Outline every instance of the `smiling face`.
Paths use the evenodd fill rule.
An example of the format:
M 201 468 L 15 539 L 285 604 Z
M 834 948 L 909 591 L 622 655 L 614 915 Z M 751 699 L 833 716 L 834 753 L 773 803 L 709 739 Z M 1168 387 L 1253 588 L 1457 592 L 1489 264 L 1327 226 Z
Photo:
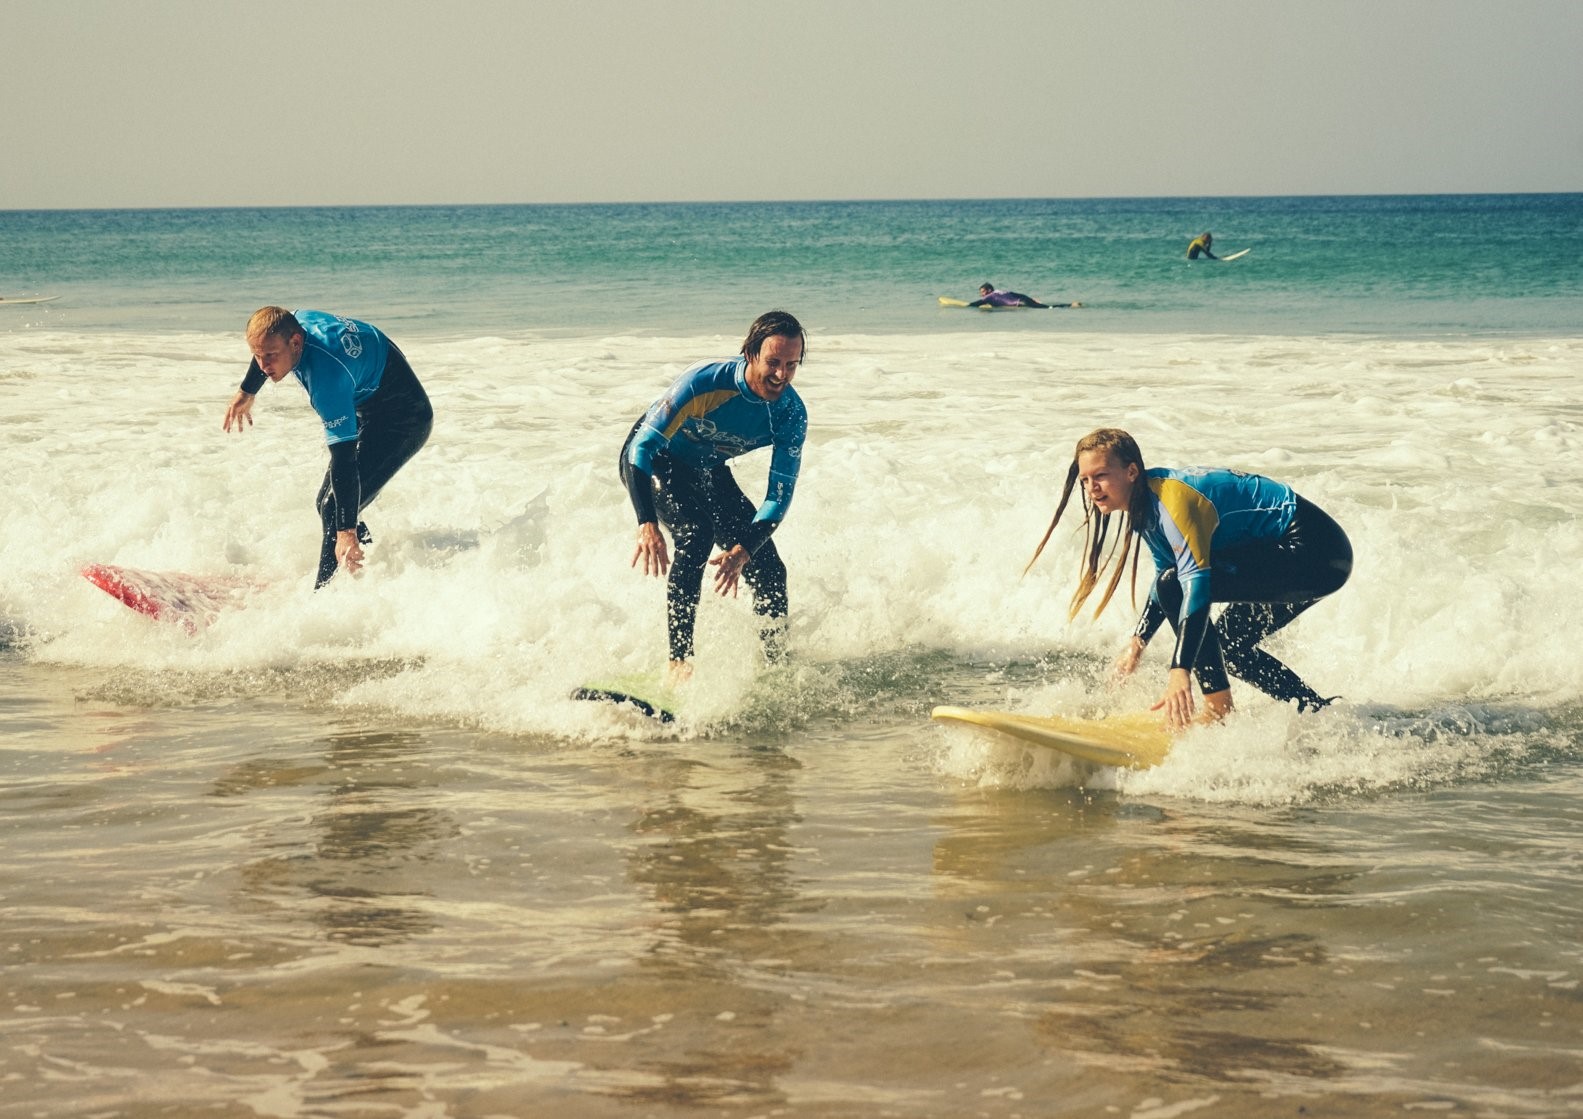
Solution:
M 1140 467 L 1136 464 L 1125 464 L 1111 449 L 1080 451 L 1077 456 L 1078 477 L 1083 493 L 1095 510 L 1104 515 L 1127 510 L 1140 475 Z
M 800 336 L 772 335 L 764 340 L 757 353 L 748 359 L 745 377 L 750 390 L 760 398 L 772 402 L 778 400 L 793 379 L 802 359 L 803 344 Z
M 262 370 L 272 382 L 278 382 L 295 368 L 301 357 L 305 341 L 305 335 L 299 331 L 287 337 L 276 334 L 249 335 L 247 340 L 253 356 Z

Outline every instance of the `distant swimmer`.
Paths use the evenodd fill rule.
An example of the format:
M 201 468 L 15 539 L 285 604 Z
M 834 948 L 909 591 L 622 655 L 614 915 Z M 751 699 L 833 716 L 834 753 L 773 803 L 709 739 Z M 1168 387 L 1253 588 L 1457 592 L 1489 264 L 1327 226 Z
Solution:
M 256 311 L 247 324 L 246 340 L 254 358 L 226 412 L 222 429 L 241 431 L 252 424 L 251 406 L 265 381 L 279 382 L 290 372 L 306 388 L 311 405 L 323 422 L 331 461 L 316 503 L 322 525 L 322 544 L 314 589 L 324 586 L 341 566 L 355 574 L 363 565 L 362 545 L 371 541 L 358 516 L 402 466 L 423 446 L 432 429 L 433 412 L 428 397 L 401 351 L 383 333 L 367 323 L 319 311 L 268 306 Z
M 1123 514 L 1121 555 L 1094 616 L 1103 611 L 1119 584 L 1136 537 L 1141 537 L 1154 559 L 1156 576 L 1135 631 L 1115 665 L 1118 677 L 1130 676 L 1161 622 L 1169 622 L 1176 636 L 1164 695 L 1152 710 L 1164 709 L 1168 724 L 1177 729 L 1192 721 L 1194 706 L 1190 674 L 1198 676 L 1207 718 L 1218 719 L 1233 709 L 1228 672 L 1281 701 L 1295 701 L 1300 710 L 1320 709 L 1329 703 L 1259 644 L 1315 603 L 1346 584 L 1354 560 L 1347 534 L 1327 514 L 1280 481 L 1227 469 L 1145 469 L 1138 445 L 1125 430 L 1099 429 L 1079 440 L 1053 520 L 1028 566 L 1039 556 L 1079 484 L 1087 529 L 1083 571 L 1071 604 L 1071 617 L 1083 607 L 1115 553 L 1104 554 L 1112 514 Z M 1210 618 L 1211 603 L 1230 603 L 1215 621 Z M 1135 585 L 1139 546 L 1132 559 Z
M 980 299 L 967 303 L 968 307 L 1019 307 L 1042 308 L 1072 308 L 1081 307 L 1082 303 L 1045 303 L 1024 294 L 1006 290 L 997 289 L 991 284 L 987 282 L 980 285 Z
M 1201 255 L 1213 260 L 1220 260 L 1210 251 L 1213 239 L 1211 233 L 1206 231 L 1190 242 L 1187 251 L 1187 258 L 1191 260 L 1196 259 Z
M 736 595 L 740 578 L 750 586 L 768 661 L 782 657 L 788 608 L 786 569 L 770 536 L 785 517 L 796 485 L 807 426 L 806 408 L 792 384 L 805 354 L 805 334 L 798 320 L 784 311 L 771 311 L 753 321 L 738 357 L 693 365 L 636 421 L 622 448 L 618 467 L 639 523 L 632 567 L 641 560 L 644 575 L 668 576 L 667 603 L 669 651 L 672 679 L 685 679 L 691 670 L 696 615 L 706 563 L 717 567 L 713 584 L 718 593 Z M 766 498 L 755 508 L 732 477 L 727 461 L 762 447 L 772 447 Z M 672 564 L 659 524 L 670 530 L 676 552 Z M 722 552 L 709 560 L 712 545 Z

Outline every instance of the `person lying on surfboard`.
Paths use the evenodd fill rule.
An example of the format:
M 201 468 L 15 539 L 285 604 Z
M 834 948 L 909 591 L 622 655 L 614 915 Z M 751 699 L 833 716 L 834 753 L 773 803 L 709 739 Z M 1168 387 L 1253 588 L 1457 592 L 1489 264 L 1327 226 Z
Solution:
M 1002 307 L 1057 308 L 1080 307 L 1081 303 L 1062 303 L 1050 304 L 1039 301 L 1030 296 L 1012 291 L 996 289 L 991 283 L 985 282 L 979 287 L 980 299 L 967 303 L 968 307 L 981 307 L 985 306 Z
M 1217 720 L 1233 709 L 1228 672 L 1281 701 L 1295 701 L 1303 712 L 1330 704 L 1291 670 L 1259 646 L 1262 641 L 1348 581 L 1354 560 L 1347 534 L 1325 512 L 1282 483 L 1260 476 L 1227 469 L 1145 469 L 1139 446 L 1126 431 L 1101 428 L 1079 440 L 1054 517 L 1027 567 L 1037 560 L 1078 485 L 1085 514 L 1086 540 L 1081 576 L 1070 606 L 1075 618 L 1120 547 L 1121 554 L 1094 616 L 1103 611 L 1115 592 L 1132 551 L 1134 591 L 1141 538 L 1153 557 L 1157 573 L 1137 627 L 1115 665 L 1119 678 L 1130 675 L 1161 622 L 1169 622 L 1176 635 L 1165 694 L 1150 710 L 1164 710 L 1168 724 L 1175 729 L 1189 724 L 1195 712 L 1190 675 L 1195 675 L 1203 692 L 1206 718 Z M 1229 603 L 1216 621 L 1210 619 L 1211 603 Z M 1111 516 L 1122 516 L 1120 534 L 1111 535 Z
M 371 541 L 359 515 L 401 467 L 424 445 L 432 428 L 433 412 L 428 397 L 401 351 L 385 335 L 367 323 L 315 310 L 289 311 L 276 305 L 259 309 L 250 319 L 245 334 L 253 359 L 224 416 L 223 431 L 252 426 L 251 406 L 266 380 L 276 382 L 293 373 L 307 391 L 313 408 L 323 422 L 331 460 L 316 502 L 323 530 L 315 590 L 325 585 L 342 566 L 355 575 L 363 563 L 362 545 Z
M 1187 249 L 1187 258 L 1193 260 L 1202 255 L 1211 260 L 1220 260 L 1211 252 L 1212 234 L 1207 231 L 1191 241 Z
M 738 357 L 692 365 L 635 423 L 622 447 L 618 466 L 639 523 L 632 567 L 642 561 L 643 575 L 668 576 L 667 592 L 669 653 L 673 678 L 686 679 L 694 649 L 694 627 L 706 562 L 717 567 L 713 584 L 718 593 L 736 595 L 740 578 L 751 588 L 767 659 L 780 659 L 788 609 L 785 566 L 770 537 L 785 516 L 794 492 L 807 426 L 806 408 L 791 384 L 805 355 L 805 334 L 798 320 L 784 311 L 771 311 L 753 321 Z M 728 461 L 763 446 L 773 448 L 765 500 L 755 509 L 727 468 Z M 676 551 L 673 563 L 658 524 L 669 528 Z M 722 552 L 708 559 L 715 544 Z

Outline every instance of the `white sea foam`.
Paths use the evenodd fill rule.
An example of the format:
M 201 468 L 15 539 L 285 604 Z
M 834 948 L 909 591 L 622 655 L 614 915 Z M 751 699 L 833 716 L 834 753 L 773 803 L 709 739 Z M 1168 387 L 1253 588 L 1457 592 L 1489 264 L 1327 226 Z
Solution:
M 1135 619 L 1124 592 L 1100 620 L 1066 620 L 1077 536 L 1063 529 L 1026 579 L 1019 575 L 1054 507 L 1076 437 L 1099 425 L 1123 425 L 1137 436 L 1151 465 L 1229 465 L 1281 477 L 1332 513 L 1350 533 L 1358 558 L 1351 583 L 1272 642 L 1322 692 L 1401 709 L 1468 702 L 1573 705 L 1583 693 L 1583 663 L 1560 652 L 1583 625 L 1576 580 L 1583 574 L 1583 436 L 1573 400 L 1583 341 L 1008 334 L 815 337 L 797 383 L 812 416 L 801 484 L 777 542 L 790 567 L 796 653 L 806 687 L 834 687 L 828 666 L 933 650 L 963 662 L 1072 653 L 1101 665 Z M 631 421 L 688 363 L 734 350 L 727 337 L 477 338 L 402 341 L 437 407 L 433 439 L 367 513 L 375 539 L 367 575 L 308 591 L 318 534 L 312 502 L 327 459 L 304 394 L 290 381 L 263 391 L 246 434 L 225 436 L 219 422 L 246 355 L 235 336 L 36 333 L 9 343 L 0 374 L 7 531 L 0 543 L 0 619 L 31 658 L 145 670 L 149 677 L 326 669 L 331 700 L 515 731 L 575 734 L 608 729 L 609 713 L 564 699 L 585 678 L 653 666 L 663 657 L 663 590 L 630 570 L 634 522 L 614 464 Z M 132 614 L 76 576 L 87 561 L 191 572 L 250 572 L 273 585 L 195 639 Z M 756 626 L 746 600 L 704 602 L 700 616 L 702 710 L 729 711 L 749 687 Z M 1044 692 L 1009 687 L 1008 703 L 1081 706 L 1086 685 Z M 749 496 L 763 492 L 763 453 L 735 467 Z M 1154 656 L 1126 701 L 1149 699 Z M 380 666 L 334 680 L 338 662 Z

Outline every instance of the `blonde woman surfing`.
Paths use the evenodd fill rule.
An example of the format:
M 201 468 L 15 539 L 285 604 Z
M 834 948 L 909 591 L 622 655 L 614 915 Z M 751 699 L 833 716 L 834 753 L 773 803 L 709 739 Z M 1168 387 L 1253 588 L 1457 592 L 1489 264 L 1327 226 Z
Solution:
M 1330 703 L 1259 644 L 1347 581 L 1352 565 L 1352 548 L 1344 531 L 1327 514 L 1286 485 L 1262 476 L 1223 469 L 1146 469 L 1136 440 L 1120 429 L 1099 429 L 1079 440 L 1056 513 L 1033 559 L 1039 556 L 1077 488 L 1084 506 L 1086 538 L 1081 577 L 1070 607 L 1074 618 L 1114 560 L 1115 566 L 1094 616 L 1103 611 L 1116 590 L 1131 554 L 1135 590 L 1138 556 L 1146 545 L 1155 562 L 1156 575 L 1135 632 L 1115 664 L 1118 677 L 1130 676 L 1160 625 L 1167 621 L 1176 635 L 1164 694 L 1152 710 L 1162 710 L 1172 729 L 1188 725 L 1196 710 L 1190 678 L 1197 676 L 1207 717 L 1216 720 L 1232 709 L 1229 673 L 1281 701 L 1295 701 L 1305 711 Z M 1218 619 L 1209 617 L 1212 603 L 1229 603 Z M 1111 520 L 1120 515 L 1119 532 Z

